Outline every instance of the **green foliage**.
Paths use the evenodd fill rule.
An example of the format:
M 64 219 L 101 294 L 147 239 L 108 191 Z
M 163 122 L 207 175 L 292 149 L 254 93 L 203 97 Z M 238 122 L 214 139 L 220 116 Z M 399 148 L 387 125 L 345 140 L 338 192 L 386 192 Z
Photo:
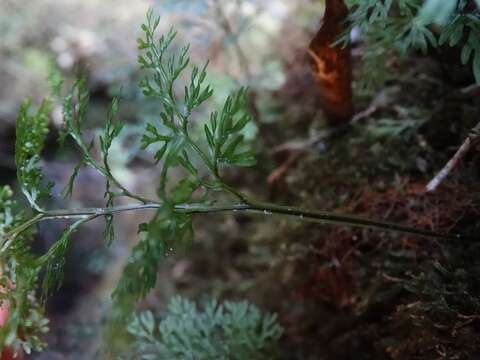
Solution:
M 392 49 L 404 54 L 411 49 L 421 50 L 424 54 L 431 48 L 445 45 L 462 47 L 460 60 L 463 65 L 471 64 L 476 81 L 480 84 L 480 11 L 477 7 L 472 9 L 467 0 L 391 0 L 379 1 L 349 0 L 347 2 L 351 10 L 349 19 L 352 27 L 358 27 L 367 39 L 369 47 L 363 56 L 366 60 L 385 55 L 386 50 Z M 348 42 L 349 32 L 346 32 L 339 41 Z M 370 71 L 379 63 L 372 63 L 367 70 L 369 74 L 376 73 Z M 436 29 L 431 25 L 437 24 Z
M 450 17 L 455 10 L 458 0 L 445 0 L 441 1 L 437 0 L 427 0 L 422 8 L 419 13 L 419 18 L 423 20 L 426 23 L 432 23 L 443 24 L 447 23 Z
M 159 18 L 154 18 L 152 11 L 147 14 L 147 22 L 141 26 L 144 37 L 138 40 L 139 50 L 143 52 L 139 59 L 139 64 L 151 74 L 141 81 L 140 86 L 145 96 L 157 99 L 160 106 L 160 124 L 147 123 L 141 142 L 144 149 L 157 146 L 154 151 L 154 158 L 156 162 L 162 161 L 158 195 L 163 205 L 148 224 L 143 224 L 138 228 L 143 237 L 133 251 L 124 273 L 113 295 L 114 300 L 123 307 L 134 300 L 145 296 L 155 284 L 158 264 L 163 256 L 189 243 L 192 237 L 192 215 L 176 212 L 175 205 L 191 202 L 208 205 L 209 201 L 205 194 L 213 190 L 229 189 L 221 179 L 220 165 L 233 165 L 246 166 L 254 164 L 252 152 L 245 150 L 241 152 L 237 149 L 245 146 L 241 132 L 251 118 L 246 112 L 246 90 L 242 89 L 236 95 L 227 97 L 224 107 L 220 113 L 213 111 L 210 117 L 210 126 L 204 125 L 206 139 L 197 142 L 190 136 L 191 114 L 212 96 L 213 90 L 205 84 L 206 74 L 206 65 L 201 68 L 194 65 L 189 73 L 190 77 L 189 85 L 184 87 L 183 96 L 176 95 L 176 82 L 189 68 L 188 46 L 182 48 L 178 57 L 169 53 L 176 34 L 172 29 L 157 40 L 155 36 L 155 31 L 159 24 Z M 168 178 L 169 171 L 173 166 L 185 169 L 185 177 L 179 180 L 173 188 L 169 188 Z M 204 165 L 210 176 L 206 180 L 199 170 L 198 161 Z M 200 197 L 196 195 L 200 189 L 205 195 Z
M 0 189 L 0 233 L 3 234 L 7 233 L 9 229 L 15 226 L 15 224 L 21 221 L 21 217 L 17 214 L 14 214 L 12 207 L 15 205 L 12 199 L 13 193 L 9 186 L 2 186 Z
M 60 238 L 50 248 L 47 253 L 37 259 L 36 263 L 38 268 L 44 268 L 45 272 L 43 280 L 43 298 L 46 299 L 50 292 L 60 288 L 63 278 L 63 269 L 65 264 L 65 260 L 68 253 L 70 243 L 70 239 L 73 233 L 82 225 L 91 220 L 91 218 L 87 217 L 75 222 L 66 229 Z
M 101 150 L 103 161 L 103 165 L 107 174 L 111 174 L 110 166 L 108 161 L 110 148 L 114 139 L 119 136 L 124 124 L 121 122 L 115 120 L 116 116 L 119 110 L 119 97 L 114 97 L 111 104 L 111 107 L 107 115 L 107 120 L 103 132 L 99 137 Z M 108 244 L 112 242 L 114 238 L 114 234 L 113 215 L 109 214 L 105 216 L 106 225 L 105 234 Z M 111 190 L 111 181 L 107 176 L 106 183 L 105 197 L 107 198 L 106 206 L 110 207 L 114 205 L 114 200 L 117 194 Z
M 105 180 L 105 208 L 65 211 L 45 210 L 40 202 L 48 198 L 50 186 L 45 186 L 39 163 L 47 131 L 48 119 L 53 101 L 44 101 L 36 112 L 29 111 L 31 104 L 25 103 L 21 108 L 17 123 L 16 158 L 19 182 L 32 208 L 33 216 L 3 227 L 1 256 L 7 262 L 22 258 L 26 288 L 35 289 L 39 273 L 43 274 L 43 298 L 61 285 L 62 274 L 72 235 L 83 224 L 98 217 L 106 218 L 105 237 L 109 245 L 114 240 L 113 225 L 114 210 L 117 197 L 122 196 L 141 203 L 135 206 L 146 205 L 157 209 L 151 220 L 139 226 L 140 240 L 134 248 L 113 296 L 115 317 L 125 319 L 137 301 L 142 298 L 155 286 L 158 266 L 162 258 L 177 249 L 186 247 L 192 239 L 192 214 L 178 208 L 179 204 L 196 204 L 197 208 L 207 207 L 214 199 L 208 196 L 214 191 L 221 191 L 239 198 L 239 193 L 229 187 L 221 178 L 221 166 L 248 166 L 254 163 L 253 155 L 247 148 L 242 133 L 250 118 L 246 111 L 246 89 L 242 89 L 236 94 L 227 98 L 221 111 L 212 111 L 209 125 L 192 124 L 192 116 L 213 94 L 211 87 L 205 83 L 207 63 L 203 67 L 189 66 L 188 46 L 183 47 L 178 58 L 171 50 L 176 33 L 171 31 L 157 39 L 154 34 L 160 20 L 150 10 L 142 27 L 144 35 L 138 42 L 140 51 L 139 64 L 149 73 L 139 85 L 144 95 L 157 101 L 160 108 L 159 122 L 147 124 L 141 142 L 143 149 L 154 149 L 154 157 L 161 168 L 157 199 L 151 200 L 130 191 L 113 175 L 109 162 L 110 152 L 113 142 L 121 133 L 124 124 L 118 120 L 120 97 L 114 97 L 103 128 L 98 136 L 88 138 L 84 128 L 90 104 L 86 81 L 82 79 L 75 82 L 66 94 L 62 95 L 63 81 L 55 71 L 50 74 L 53 92 L 63 107 L 64 127 L 59 140 L 71 139 L 81 153 L 81 160 L 74 169 L 63 194 L 71 196 L 78 171 L 85 166 L 93 167 Z M 28 228 L 37 222 L 58 217 L 76 219 L 44 255 L 34 258 L 23 245 L 22 239 L 29 236 Z M 174 167 L 183 169 L 184 177 L 172 185 L 169 181 L 169 171 Z M 194 139 L 189 135 L 193 125 L 206 132 L 204 139 Z M 177 88 L 186 76 L 190 77 L 180 97 Z M 23 289 L 19 284 L 11 294 Z M 17 274 L 8 273 L 9 279 Z M 94 151 L 98 144 L 100 152 Z
M 262 315 L 257 307 L 247 302 L 226 302 L 220 305 L 215 301 L 208 302 L 201 312 L 194 303 L 180 297 L 174 297 L 169 303 L 166 313 L 158 323 L 151 311 L 146 311 L 134 316 L 128 327 L 128 332 L 133 336 L 136 352 L 134 358 L 140 358 L 145 360 L 162 359 L 234 359 L 238 360 L 255 359 L 271 359 L 275 358 L 273 350 L 283 331 L 277 322 L 276 315 L 272 314 Z
M 19 183 L 24 194 L 32 207 L 37 210 L 42 210 L 39 201 L 49 196 L 49 186 L 45 186 L 42 182 L 43 176 L 39 166 L 40 156 L 48 130 L 48 118 L 51 107 L 51 103 L 45 100 L 39 108 L 37 112 L 32 113 L 30 110 L 31 105 L 29 101 L 24 102 L 21 107 L 17 120 L 16 132 L 15 155 L 15 160 L 17 168 L 17 175 Z
M 210 124 L 205 124 L 204 128 L 210 152 L 211 160 L 214 165 L 215 172 L 218 173 L 218 168 L 220 164 L 227 164 L 241 166 L 251 166 L 255 164 L 255 159 L 251 151 L 238 152 L 239 145 L 243 142 L 244 136 L 240 133 L 250 120 L 249 114 L 242 114 L 238 116 L 246 106 L 246 89 L 242 88 L 236 95 L 228 97 L 220 114 L 213 112 L 210 117 Z
M 157 270 L 159 262 L 163 257 L 171 253 L 180 245 L 189 243 L 193 236 L 192 221 L 192 216 L 175 212 L 170 208 L 165 206 L 156 213 L 149 223 L 144 223 L 139 226 L 139 232 L 144 236 L 134 248 L 117 287 L 113 294 L 113 298 L 123 303 L 123 306 L 128 305 L 123 300 L 135 301 L 144 296 L 155 286 Z
M 0 258 L 0 301 L 2 305 L 8 306 L 9 315 L 6 324 L 0 328 L 0 350 L 7 346 L 16 352 L 22 349 L 25 353 L 30 354 L 32 350 L 39 351 L 45 348 L 45 344 L 41 339 L 41 335 L 48 331 L 48 320 L 44 316 L 42 307 L 35 298 L 35 292 L 39 269 L 35 265 L 35 260 L 29 250 L 29 243 L 32 237 L 32 233 L 27 231 L 17 238 L 14 244 L 2 252 Z M 0 190 L 0 237 L 26 220 L 23 214 L 19 211 L 16 203 L 11 200 L 12 192 L 8 186 L 2 186 Z M 1 243 L 2 249 L 6 243 Z
M 442 45 L 447 44 L 451 47 L 461 45 L 462 47 L 460 58 L 462 64 L 465 65 L 471 62 L 474 75 L 477 83 L 480 83 L 480 11 L 478 10 L 473 13 L 465 12 L 463 6 L 458 13 L 454 14 L 448 22 L 444 26 L 439 38 L 439 44 Z
M 85 165 L 91 166 L 104 176 L 108 178 L 109 174 L 106 168 L 92 156 L 91 151 L 94 145 L 94 138 L 89 143 L 84 139 L 83 128 L 89 105 L 89 96 L 84 78 L 76 81 L 69 93 L 63 98 L 63 114 L 65 125 L 64 133 L 62 135 L 61 140 L 63 141 L 66 136 L 70 136 L 78 146 L 82 153 L 82 166 Z M 106 127 L 107 130 L 105 135 L 100 137 L 102 148 L 102 156 L 105 150 L 108 155 L 108 150 L 113 139 L 111 135 L 118 134 L 116 130 L 111 131 L 112 123 L 111 115 L 109 114 Z M 71 194 L 72 188 L 75 178 L 73 175 L 69 183 L 67 194 Z M 73 173 L 77 176 L 77 171 Z
M 164 160 L 161 183 L 159 189 L 159 196 L 166 201 L 167 174 L 170 167 L 177 166 L 183 167 L 191 176 L 198 179 L 200 184 L 208 188 L 209 184 L 202 181 L 192 161 L 192 155 L 196 155 L 211 173 L 215 180 L 219 180 L 219 166 L 224 164 L 245 166 L 254 165 L 253 154 L 249 151 L 238 152 L 244 141 L 241 131 L 251 119 L 246 112 L 246 89 L 241 89 L 236 95 L 227 97 L 225 104 L 221 112 L 213 111 L 210 116 L 210 126 L 204 125 L 206 140 L 209 150 L 208 154 L 202 149 L 203 145 L 194 141 L 189 134 L 189 129 L 192 113 L 213 95 L 213 91 L 209 85 L 205 85 L 207 63 L 201 68 L 193 65 L 190 75 L 189 86 L 184 86 L 183 97 L 175 95 L 175 82 L 187 69 L 189 63 L 188 52 L 188 46 L 182 48 L 178 58 L 174 55 L 169 55 L 169 51 L 176 34 L 172 29 L 156 41 L 154 34 L 159 24 L 159 19 L 154 19 L 153 12 L 148 12 L 146 23 L 141 26 L 145 36 L 138 41 L 139 50 L 145 52 L 139 58 L 139 62 L 143 68 L 150 71 L 154 76 L 147 77 L 140 83 L 140 87 L 145 95 L 159 100 L 161 106 L 160 117 L 163 130 L 149 122 L 146 127 L 146 132 L 142 138 L 142 148 L 159 145 L 159 149 L 155 151 L 155 161 Z M 210 188 L 220 184 L 210 184 Z
M 431 30 L 422 22 L 417 19 L 416 15 L 422 4 L 422 0 L 409 0 L 365 1 L 353 0 L 348 2 L 351 9 L 350 19 L 353 26 L 359 27 L 362 32 L 366 36 L 371 38 L 374 46 L 393 47 L 403 52 L 411 48 L 419 49 L 425 52 L 429 44 L 436 47 L 437 43 Z M 392 16 L 394 6 L 398 8 L 398 16 Z M 348 40 L 348 34 L 344 34 L 344 40 Z

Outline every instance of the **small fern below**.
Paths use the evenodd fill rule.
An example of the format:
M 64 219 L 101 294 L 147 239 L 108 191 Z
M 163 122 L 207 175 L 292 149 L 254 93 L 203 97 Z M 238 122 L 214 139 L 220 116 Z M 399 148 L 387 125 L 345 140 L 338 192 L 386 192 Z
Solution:
M 220 304 L 215 300 L 208 302 L 201 311 L 195 303 L 178 296 L 170 301 L 165 315 L 158 321 L 151 311 L 141 312 L 133 317 L 128 327 L 128 332 L 132 335 L 135 349 L 130 358 L 147 360 L 176 359 L 233 359 L 237 360 L 252 359 L 273 359 L 275 346 L 284 331 L 277 322 L 276 314 L 268 314 L 262 315 L 257 307 L 245 301 L 239 302 L 227 302 Z

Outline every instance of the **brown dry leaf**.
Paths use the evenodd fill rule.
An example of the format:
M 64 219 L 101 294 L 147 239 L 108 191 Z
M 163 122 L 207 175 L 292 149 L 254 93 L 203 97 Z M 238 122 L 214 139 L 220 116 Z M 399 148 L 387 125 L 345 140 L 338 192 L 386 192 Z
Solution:
M 342 0 L 327 0 L 325 12 L 319 31 L 313 39 L 309 46 L 308 52 L 311 64 L 320 92 L 320 105 L 327 117 L 328 122 L 332 125 L 338 125 L 349 121 L 353 115 L 352 88 L 351 84 L 352 80 L 351 55 L 349 46 L 344 47 L 338 46 L 332 47 L 332 43 L 346 30 L 346 25 L 345 20 L 348 14 L 348 9 Z

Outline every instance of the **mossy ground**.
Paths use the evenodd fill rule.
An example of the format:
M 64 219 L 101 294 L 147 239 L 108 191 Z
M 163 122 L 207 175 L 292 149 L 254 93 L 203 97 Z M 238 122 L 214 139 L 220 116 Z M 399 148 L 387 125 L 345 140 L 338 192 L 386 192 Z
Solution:
M 249 298 L 267 309 L 277 311 L 286 330 L 282 343 L 285 359 L 406 359 L 462 359 L 478 356 L 480 313 L 478 244 L 414 237 L 401 234 L 308 223 L 290 219 L 267 216 L 228 215 L 198 218 L 196 228 L 197 240 L 192 251 L 178 262 L 173 271 L 177 291 L 198 298 L 210 295 L 222 298 Z M 282 163 L 291 152 L 301 151 L 272 185 L 267 183 L 267 176 L 278 166 L 273 155 L 261 155 L 260 167 L 230 175 L 231 182 L 263 198 L 273 202 L 352 214 L 443 232 L 477 233 L 478 201 L 474 184 L 477 177 L 475 155 L 470 154 L 435 192 L 426 194 L 425 185 L 452 155 L 468 133 L 480 111 L 471 98 L 462 96 L 443 79 L 434 60 L 413 58 L 403 63 L 413 65 L 398 79 L 386 84 L 368 99 L 377 98 L 376 109 L 369 116 L 316 144 L 302 149 L 283 147 L 284 155 L 277 157 Z M 318 120 L 317 110 L 304 107 L 298 116 L 283 117 L 261 131 L 268 131 L 267 139 L 280 144 L 307 135 L 296 122 L 304 122 L 305 113 Z M 301 109 L 302 96 L 294 104 L 288 103 L 289 89 L 278 100 L 287 114 L 290 106 Z M 310 133 L 320 126 L 310 122 Z M 262 148 L 262 132 L 258 144 Z

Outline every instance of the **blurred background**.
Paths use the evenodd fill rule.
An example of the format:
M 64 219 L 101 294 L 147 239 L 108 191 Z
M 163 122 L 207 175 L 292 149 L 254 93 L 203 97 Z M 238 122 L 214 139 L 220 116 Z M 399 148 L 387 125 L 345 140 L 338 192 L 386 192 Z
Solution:
M 136 1 L 120 0 L 39 0 L 33 1 L 1 0 L 0 5 L 0 130 L 0 183 L 15 186 L 14 143 L 15 121 L 20 104 L 29 97 L 37 104 L 50 93 L 48 74 L 53 63 L 70 82 L 82 73 L 86 78 L 91 97 L 89 115 L 90 137 L 103 122 L 113 95 L 121 95 L 121 119 L 127 123 L 121 139 L 114 144 L 111 161 L 117 175 L 127 187 L 145 194 L 154 194 L 158 176 L 151 154 L 140 150 L 138 140 L 146 121 L 156 115 L 156 104 L 144 99 L 136 85 L 142 76 L 137 63 L 137 39 L 147 11 L 150 7 L 161 17 L 159 34 L 173 26 L 178 32 L 176 46 L 190 45 L 192 62 L 201 65 L 210 59 L 208 79 L 215 90 L 213 104 L 221 104 L 229 93 L 242 85 L 250 86 L 252 93 L 256 123 L 246 130 L 249 139 L 255 142 L 260 132 L 264 134 L 263 149 L 279 144 L 293 134 L 305 137 L 321 115 L 314 105 L 313 80 L 305 59 L 305 50 L 323 12 L 323 1 L 241 0 Z M 47 336 L 48 352 L 33 356 L 39 359 L 93 359 L 99 347 L 102 323 L 109 306 L 109 298 L 131 248 L 136 242 L 137 224 L 148 219 L 148 213 L 118 215 L 116 226 L 117 240 L 109 249 L 104 245 L 102 220 L 86 226 L 74 235 L 63 286 L 48 303 L 51 332 Z M 157 289 L 145 302 L 145 308 L 162 309 L 173 294 L 183 294 L 194 299 L 219 298 L 245 298 L 257 284 L 255 277 L 272 275 L 262 270 L 273 266 L 272 251 L 278 251 L 280 245 L 274 237 L 269 220 L 260 225 L 248 218 L 219 215 L 211 218 L 196 231 L 196 243 L 188 254 L 164 260 Z M 87 207 L 103 205 L 104 180 L 90 169 L 82 169 L 72 199 L 68 201 L 62 199 L 60 193 L 79 158 L 77 150 L 70 144 L 61 147 L 56 139 L 63 122 L 59 105 L 53 112 L 44 160 L 45 173 L 55 184 L 51 207 Z M 267 151 L 259 169 L 249 175 L 233 173 L 227 175 L 238 185 L 267 197 L 272 191 L 265 178 L 275 165 Z M 57 221 L 41 224 L 34 246 L 37 253 L 43 253 L 58 237 L 67 223 Z M 255 296 L 258 304 L 268 304 L 269 310 L 275 310 L 259 291 Z M 293 96 L 300 101 L 291 102 Z

